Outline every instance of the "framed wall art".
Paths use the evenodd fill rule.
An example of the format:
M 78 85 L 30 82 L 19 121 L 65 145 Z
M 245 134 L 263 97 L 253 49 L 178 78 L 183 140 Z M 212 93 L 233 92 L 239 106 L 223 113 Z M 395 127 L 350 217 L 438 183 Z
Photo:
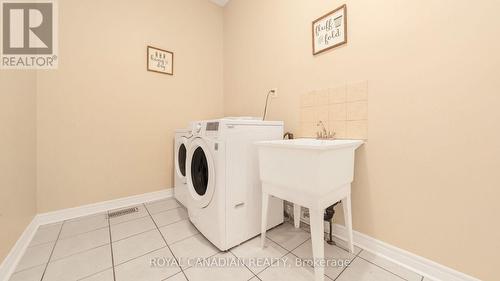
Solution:
M 312 26 L 312 40 L 313 56 L 341 45 L 347 43 L 347 15 L 346 6 L 345 4 L 340 7 L 328 13 L 313 21 Z
M 147 46 L 147 70 L 150 71 L 164 74 L 173 75 L 173 68 L 174 56 L 173 52 L 150 46 Z

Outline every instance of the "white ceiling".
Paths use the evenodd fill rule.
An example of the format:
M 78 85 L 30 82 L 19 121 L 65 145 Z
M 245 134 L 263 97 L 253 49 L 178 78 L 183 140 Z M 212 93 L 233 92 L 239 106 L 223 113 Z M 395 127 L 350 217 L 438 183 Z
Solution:
M 218 5 L 223 7 L 224 6 L 230 1 L 228 0 L 210 0 L 213 2 Z

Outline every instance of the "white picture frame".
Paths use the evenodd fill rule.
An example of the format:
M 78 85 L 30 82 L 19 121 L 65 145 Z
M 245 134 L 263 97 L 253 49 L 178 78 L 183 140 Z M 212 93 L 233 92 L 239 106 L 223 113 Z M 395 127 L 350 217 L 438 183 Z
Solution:
M 170 75 L 173 75 L 174 65 L 174 56 L 173 52 L 172 52 L 151 46 L 147 46 L 147 71 Z
M 338 8 L 320 17 L 312 22 L 312 41 L 313 55 L 316 55 L 339 46 L 347 43 L 347 14 L 346 5 L 344 4 Z

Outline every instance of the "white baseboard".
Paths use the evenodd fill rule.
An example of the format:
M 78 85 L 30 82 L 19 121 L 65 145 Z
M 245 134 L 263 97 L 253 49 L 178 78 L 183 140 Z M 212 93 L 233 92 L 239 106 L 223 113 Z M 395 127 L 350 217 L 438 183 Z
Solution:
M 159 191 L 141 194 L 133 196 L 127 197 L 106 201 L 85 205 L 77 207 L 59 210 L 51 212 L 43 213 L 37 215 L 40 225 L 52 223 L 75 218 L 115 209 L 143 203 L 151 201 L 173 197 L 173 188 L 170 188 Z
M 39 226 L 46 224 L 52 223 L 84 216 L 115 209 L 143 203 L 173 197 L 173 189 L 170 188 L 159 191 L 148 193 L 101 202 L 50 212 L 38 214 L 32 220 L 0 266 L 0 280 L 7 281 L 14 271 L 16 266 L 20 260 L 36 232 Z
M 26 228 L 8 254 L 3 261 L 0 266 L 0 280 L 7 281 L 10 277 L 21 258 L 36 232 L 39 225 L 35 216 L 31 222 Z
M 417 255 L 376 239 L 356 231 L 353 232 L 354 244 L 361 248 L 391 261 L 399 265 L 415 272 L 429 279 L 437 281 L 479 281 L 481 280 L 458 271 Z M 346 230 L 343 225 L 335 224 L 333 226 L 333 235 L 343 240 L 346 240 Z

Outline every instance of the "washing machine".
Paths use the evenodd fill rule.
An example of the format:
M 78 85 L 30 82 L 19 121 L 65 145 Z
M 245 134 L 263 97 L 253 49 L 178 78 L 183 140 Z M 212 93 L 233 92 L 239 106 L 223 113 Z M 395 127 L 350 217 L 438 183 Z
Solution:
M 187 153 L 186 169 L 188 196 L 187 202 L 189 218 L 199 231 L 219 249 L 225 251 L 259 234 L 261 221 L 261 185 L 258 172 L 258 155 L 255 141 L 282 139 L 283 133 L 283 121 L 266 121 L 250 119 L 227 118 L 215 120 L 201 121 L 193 123 L 192 137 L 189 142 Z M 268 229 L 283 223 L 283 201 L 277 198 L 271 198 L 269 205 Z
M 180 203 L 186 207 L 187 202 L 186 202 L 188 194 L 187 186 L 186 171 L 186 162 L 188 141 L 189 141 L 191 134 L 191 129 L 187 128 L 185 129 L 181 129 L 175 130 L 174 155 L 174 168 L 175 172 L 174 183 L 174 196 Z

